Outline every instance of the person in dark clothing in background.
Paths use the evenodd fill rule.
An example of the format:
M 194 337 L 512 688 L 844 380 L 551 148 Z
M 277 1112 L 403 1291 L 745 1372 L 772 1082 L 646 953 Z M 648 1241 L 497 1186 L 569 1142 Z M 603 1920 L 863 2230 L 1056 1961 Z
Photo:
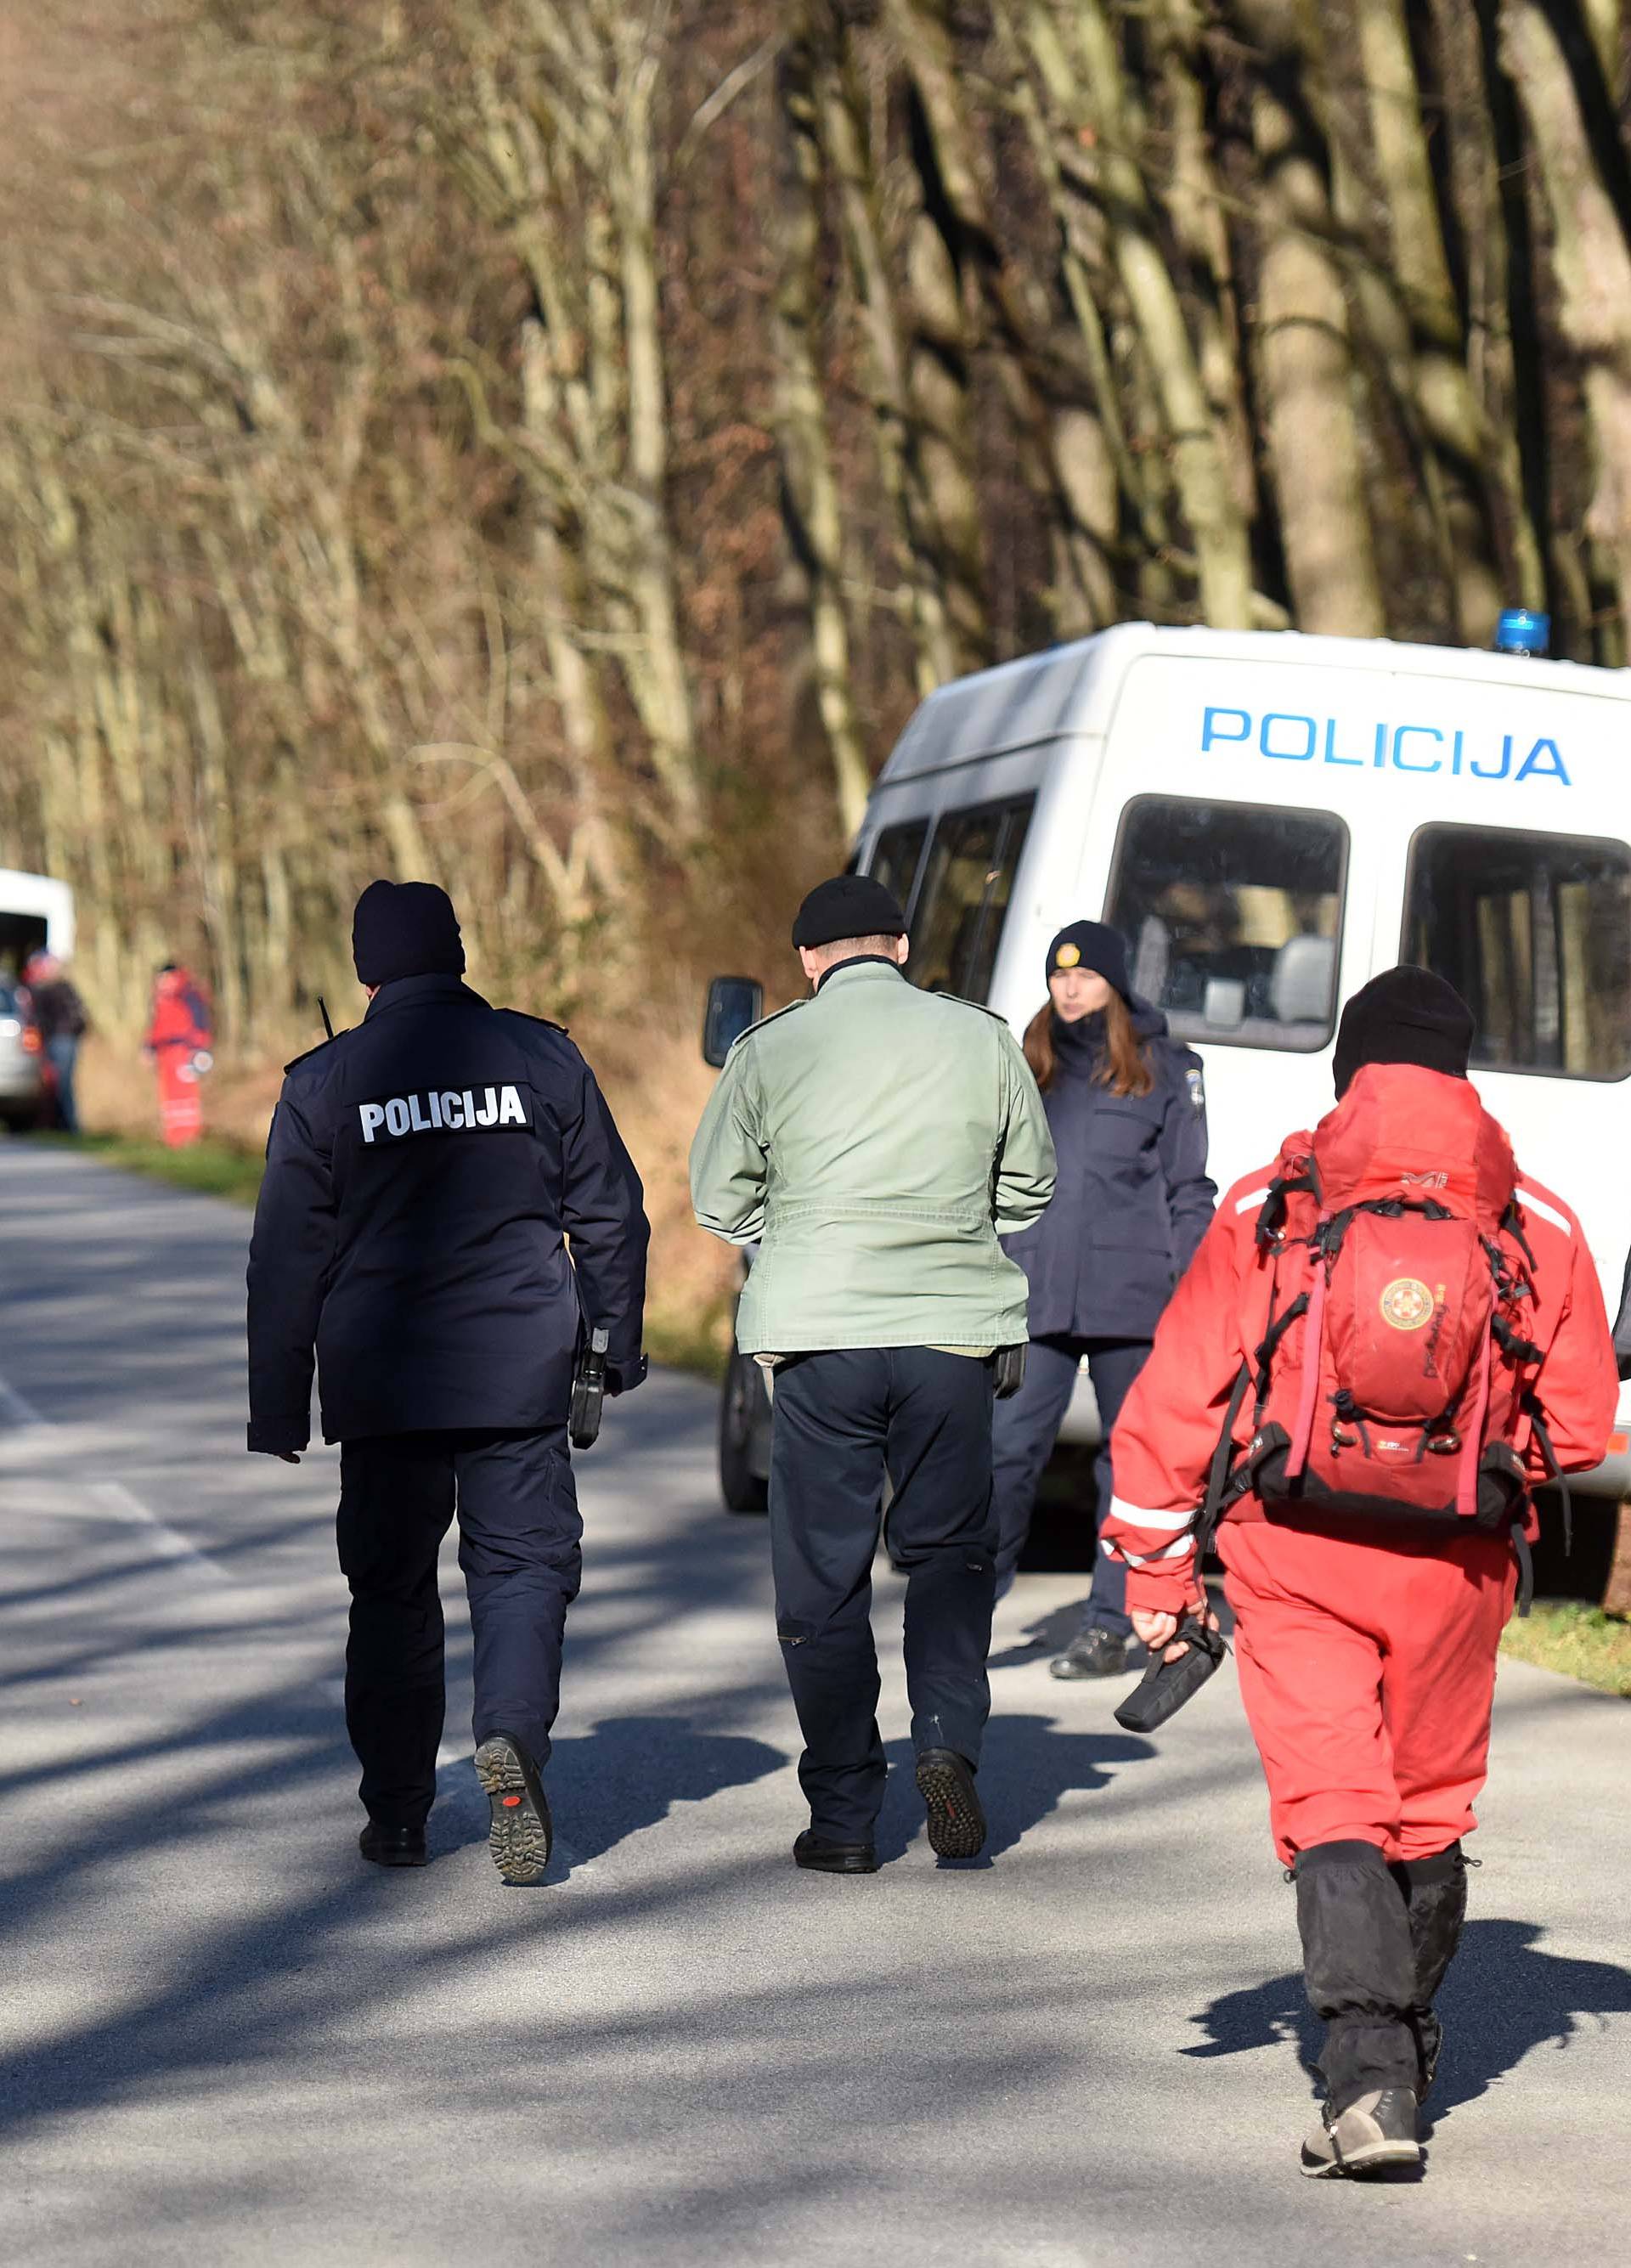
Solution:
M 587 1329 L 608 1331 L 606 1390 L 612 1395 L 639 1384 L 647 1228 L 640 1182 L 587 1063 L 558 1027 L 489 1005 L 463 983 L 464 954 L 452 902 L 433 885 L 374 882 L 361 895 L 353 922 L 354 963 L 370 999 L 363 1022 L 289 1065 L 271 1128 L 248 1264 L 249 1448 L 296 1462 L 308 1442 L 314 1353 L 325 1439 L 341 1442 L 338 1555 L 352 1594 L 345 1691 L 348 1731 L 362 1767 L 363 1856 L 384 1866 L 423 1866 L 445 1704 L 437 1552 L 456 1509 L 474 1639 L 476 1768 L 491 1802 L 491 1850 L 506 1881 L 536 1881 L 548 1867 L 551 1829 L 541 1781 L 557 1711 L 565 1612 L 579 1585 L 581 1535 L 566 1432 L 577 1350 Z
M 89 1026 L 82 998 L 55 955 L 41 950 L 30 957 L 22 972 L 32 1016 L 54 1079 L 55 1114 L 60 1130 L 72 1135 L 79 1132 L 74 1078 L 79 1045 Z
M 1207 1174 L 1207 1133 L 1199 1058 L 1168 1036 L 1165 1018 L 1131 992 L 1124 939 L 1106 924 L 1080 920 L 1055 936 L 1045 960 L 1050 998 L 1028 1027 L 1023 1046 L 1043 1095 L 1059 1162 L 1053 1204 L 1036 1226 L 1006 1242 L 1030 1281 L 1026 1379 L 1018 1395 L 997 1406 L 993 1443 L 999 1584 L 1006 1591 L 1024 1547 L 1038 1486 L 1086 1358 L 1103 1428 L 1095 1475 L 1099 1517 L 1112 1501 L 1110 1436 L 1123 1400 L 1145 1361 L 1162 1312 L 1211 1221 L 1217 1190 Z M 1125 1669 L 1132 1627 L 1125 1609 L 1125 1569 L 1098 1554 L 1079 1634 L 1051 1666 L 1056 1677 L 1112 1676 Z

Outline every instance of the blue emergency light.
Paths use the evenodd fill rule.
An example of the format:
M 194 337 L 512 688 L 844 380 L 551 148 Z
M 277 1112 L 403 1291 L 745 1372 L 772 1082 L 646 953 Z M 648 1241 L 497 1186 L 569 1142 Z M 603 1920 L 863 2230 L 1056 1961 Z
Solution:
M 1499 617 L 1494 644 L 1495 652 L 1538 657 L 1545 657 L 1549 650 L 1550 615 L 1520 607 L 1503 609 Z

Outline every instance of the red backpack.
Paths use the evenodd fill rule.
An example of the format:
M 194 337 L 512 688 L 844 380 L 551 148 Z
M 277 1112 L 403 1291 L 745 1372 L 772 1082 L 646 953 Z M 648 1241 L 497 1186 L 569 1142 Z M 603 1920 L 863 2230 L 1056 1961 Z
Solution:
M 1528 1570 L 1523 1528 L 1530 1497 L 1517 1440 L 1531 1426 L 1554 1476 L 1561 1481 L 1533 1388 L 1543 1354 L 1525 1333 L 1534 1300 L 1509 1150 L 1493 1136 L 1460 1161 L 1423 1170 L 1419 1148 L 1405 1170 L 1379 1152 L 1356 1154 L 1350 1128 L 1325 1157 L 1318 1137 L 1307 1158 L 1285 1160 L 1258 1218 L 1258 1249 L 1274 1273 L 1268 1331 L 1240 1374 L 1214 1465 L 1204 1529 L 1249 1490 L 1274 1514 L 1335 1526 L 1355 1518 L 1413 1528 L 1512 1530 Z M 1235 1458 L 1235 1422 L 1254 1388 L 1253 1436 Z

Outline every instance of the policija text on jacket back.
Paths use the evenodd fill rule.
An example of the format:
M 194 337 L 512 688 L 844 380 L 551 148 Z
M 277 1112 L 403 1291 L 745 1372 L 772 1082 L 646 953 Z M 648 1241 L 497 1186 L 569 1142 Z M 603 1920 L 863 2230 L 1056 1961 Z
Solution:
M 614 1394 L 639 1384 L 647 1230 L 639 1180 L 588 1065 L 561 1028 L 512 1011 L 497 1011 L 462 983 L 463 949 L 452 902 L 431 884 L 373 882 L 358 901 L 353 924 L 354 965 L 370 998 L 364 1021 L 289 1065 L 271 1128 L 248 1267 L 249 1448 L 295 1460 L 308 1442 L 314 1357 L 325 1440 L 341 1443 L 338 1554 L 352 1594 L 344 1691 L 348 1731 L 362 1767 L 363 1855 L 385 1865 L 422 1866 L 445 1704 L 437 1551 L 456 1511 L 473 1631 L 476 1769 L 491 1802 L 491 1850 L 506 1881 L 535 1881 L 549 1863 L 550 1822 L 540 1779 L 557 1712 L 565 1612 L 579 1585 L 581 1528 L 568 1450 L 567 1420 L 577 1351 L 590 1329 L 608 1333 L 606 1386 Z
M 750 1029 L 732 1049 L 691 1148 L 692 1200 L 699 1224 L 735 1244 L 759 1244 L 737 1314 L 737 1344 L 771 1370 L 774 1411 L 769 1505 L 778 1631 L 805 1745 L 799 1771 L 811 1822 L 793 1847 L 800 1866 L 828 1873 L 870 1874 L 886 1764 L 875 1714 L 880 1683 L 869 1618 L 870 1572 L 888 1476 L 889 1553 L 906 1573 L 904 1653 L 917 1775 L 932 1849 L 943 1857 L 975 1856 L 986 1832 L 974 1780 L 989 1704 L 986 1663 L 996 1580 L 991 1444 L 996 1356 L 1025 1342 L 1027 1281 L 997 1241 L 1039 1217 L 1055 1186 L 1055 1152 L 1034 1078 L 1007 1023 L 988 1010 L 918 990 L 904 982 L 905 924 L 896 901 L 876 880 L 846 875 L 820 885 L 801 905 L 792 935 L 815 995 Z

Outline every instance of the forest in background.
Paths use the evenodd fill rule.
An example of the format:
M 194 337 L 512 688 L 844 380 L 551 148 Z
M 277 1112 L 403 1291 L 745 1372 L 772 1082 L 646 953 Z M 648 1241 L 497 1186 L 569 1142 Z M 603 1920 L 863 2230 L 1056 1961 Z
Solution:
M 454 893 L 482 988 L 572 1024 L 606 1071 L 668 1226 L 683 1219 L 677 1167 L 707 1080 L 695 1053 L 698 975 L 727 964 L 793 989 L 785 925 L 801 890 L 840 862 L 871 777 L 918 697 L 946 677 L 1128 617 L 1486 644 L 1502 602 L 1546 606 L 1558 652 L 1619 666 L 1631 630 L 1631 7 L 1618 0 L 59 0 L 50 8 L 0 5 L 0 204 L 7 307 L 0 358 L 0 863 L 64 875 L 80 894 L 79 978 L 105 1044 L 96 1097 L 120 1115 L 155 963 L 189 959 L 217 998 L 226 1116 L 262 1126 L 278 1061 L 317 1035 L 317 995 L 350 1004 L 349 907 L 374 873 L 434 878 Z

